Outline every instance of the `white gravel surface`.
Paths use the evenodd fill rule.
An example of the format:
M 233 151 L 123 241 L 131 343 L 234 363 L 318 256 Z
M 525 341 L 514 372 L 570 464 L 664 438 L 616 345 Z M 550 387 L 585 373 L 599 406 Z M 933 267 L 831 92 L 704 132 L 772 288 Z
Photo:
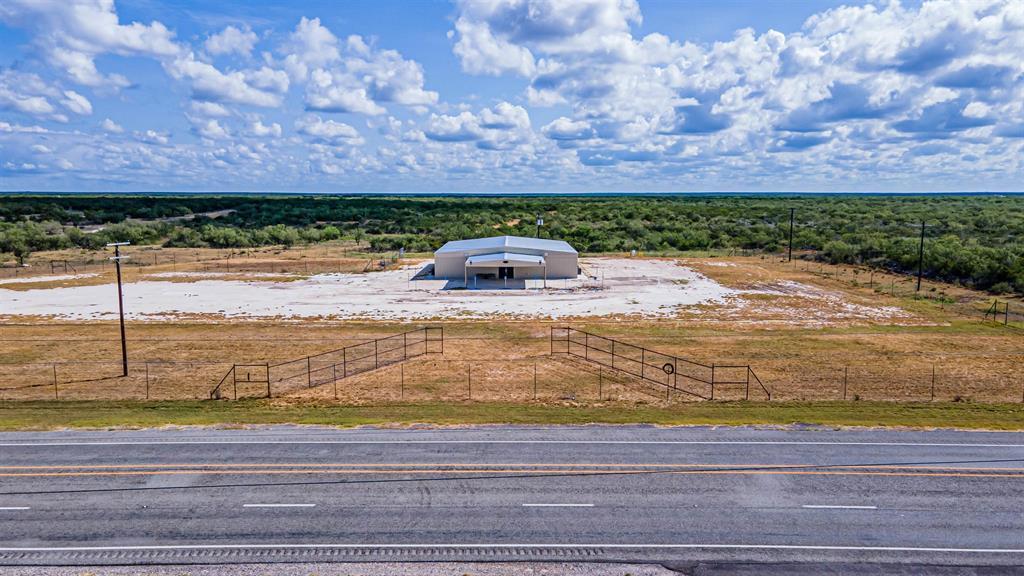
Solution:
M 94 273 L 83 273 L 81 274 L 43 275 L 0 279 L 0 285 L 7 284 L 35 283 L 42 282 L 50 282 L 88 278 L 98 276 Z
M 401 319 L 527 317 L 570 317 L 624 315 L 651 317 L 674 315 L 680 307 L 717 303 L 740 293 L 672 260 L 594 258 L 581 261 L 587 275 L 574 280 L 551 280 L 545 290 L 539 281 L 528 281 L 526 290 L 452 290 L 446 280 L 410 280 L 421 266 L 409 266 L 392 270 L 359 274 L 342 273 L 317 275 L 303 280 L 288 281 L 200 279 L 194 282 L 173 282 L 145 279 L 124 285 L 126 315 L 130 318 L 156 320 L 205 315 L 239 318 L 276 318 Z M 115 290 L 110 284 L 15 291 L 0 288 L 0 315 L 29 315 L 81 320 L 117 318 Z

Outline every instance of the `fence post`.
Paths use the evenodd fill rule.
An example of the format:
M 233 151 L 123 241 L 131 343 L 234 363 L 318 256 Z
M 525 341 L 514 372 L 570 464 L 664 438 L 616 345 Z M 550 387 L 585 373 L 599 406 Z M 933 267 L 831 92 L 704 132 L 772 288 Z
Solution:
M 932 366 L 931 383 L 931 401 L 934 401 L 935 397 L 935 365 L 933 362 Z
M 347 378 L 347 347 L 346 347 L 342 349 L 343 351 L 343 378 Z
M 471 373 L 471 364 L 467 362 L 467 376 L 468 394 L 468 398 L 471 399 L 472 397 Z
M 147 360 L 145 363 L 145 375 L 146 395 L 146 399 L 149 400 L 150 396 L 150 392 L 149 369 L 149 363 Z
M 843 392 L 843 401 L 847 400 L 848 373 L 848 366 L 844 366 Z
M 332 369 L 333 391 L 334 399 L 336 400 L 338 399 L 337 392 L 337 382 L 336 367 L 336 363 L 332 365 Z
M 237 366 L 233 365 L 232 371 L 233 387 L 233 399 L 237 401 Z
M 59 400 L 59 394 L 57 382 L 56 364 L 52 364 L 53 374 L 53 384 L 54 388 L 55 400 Z
M 537 398 L 537 380 L 538 382 L 537 373 L 537 361 L 535 358 L 534 362 L 534 366 L 533 383 L 534 392 L 533 396 L 535 401 Z
M 309 356 L 306 357 L 307 363 L 307 387 L 311 389 L 311 361 Z
M 376 338 L 374 341 L 374 346 L 375 350 L 374 353 L 375 365 L 375 369 L 379 368 L 378 353 L 378 341 Z
M 408 332 L 403 332 L 403 360 L 408 360 L 408 349 L 407 336 Z M 424 332 L 424 341 L 426 338 L 426 332 Z
M 1008 300 L 1005 304 L 1004 313 L 1004 325 L 1008 325 L 1008 313 L 1010 304 Z
M 710 399 L 713 400 L 714 398 L 714 394 L 715 372 L 715 363 L 713 363 L 711 367 L 711 384 L 710 382 L 711 390 Z
M 645 378 L 644 374 L 645 372 L 645 354 L 646 350 L 645 348 L 641 348 L 641 378 Z
M 553 325 L 549 329 L 549 355 L 553 355 L 554 329 Z
M 598 400 L 601 401 L 603 397 L 603 367 L 599 366 L 599 391 Z
M 267 381 L 267 398 L 269 399 L 272 397 L 271 392 L 271 386 L 269 370 L 269 363 L 265 361 L 264 367 L 265 365 L 265 373 Z
M 749 400 L 750 380 L 750 367 L 748 364 L 746 374 L 746 383 L 745 400 Z
M 400 367 L 401 379 L 400 398 L 404 400 L 404 364 L 401 364 Z

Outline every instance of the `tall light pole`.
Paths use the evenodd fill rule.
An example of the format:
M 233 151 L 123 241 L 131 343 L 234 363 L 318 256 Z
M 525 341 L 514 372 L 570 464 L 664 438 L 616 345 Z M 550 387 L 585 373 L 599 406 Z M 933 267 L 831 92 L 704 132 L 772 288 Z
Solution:
M 113 246 L 115 249 L 115 256 L 110 259 L 115 261 L 118 292 L 118 299 L 120 322 L 120 329 L 122 356 L 123 372 L 124 377 L 128 377 L 128 365 L 126 343 L 122 286 L 121 269 L 121 262 L 122 258 L 128 258 L 127 256 L 121 257 L 119 250 L 120 246 L 125 246 L 130 245 L 130 242 L 121 242 L 117 243 L 107 243 L 107 247 Z
M 541 226 L 545 223 L 541 214 L 538 214 L 536 218 L 536 224 L 537 228 L 536 237 L 539 239 Z

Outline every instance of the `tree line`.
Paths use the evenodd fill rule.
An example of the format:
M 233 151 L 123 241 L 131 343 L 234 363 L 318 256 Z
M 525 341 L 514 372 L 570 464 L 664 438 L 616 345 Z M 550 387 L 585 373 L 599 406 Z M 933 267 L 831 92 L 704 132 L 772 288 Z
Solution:
M 566 240 L 583 253 L 664 252 L 739 249 L 777 253 L 787 249 L 790 208 L 795 209 L 794 247 L 804 257 L 836 263 L 866 264 L 899 272 L 916 271 L 919 225 L 926 221 L 925 273 L 928 277 L 997 292 L 1024 292 L 1024 197 L 1013 195 L 744 195 L 479 197 L 277 196 L 187 196 L 99 195 L 33 196 L 11 195 L 0 197 L 0 251 L 22 259 L 32 252 L 73 247 L 94 249 L 114 241 L 181 247 L 239 248 L 270 245 L 297 245 L 344 239 L 366 242 L 371 250 L 430 252 L 449 240 L 503 234 L 534 236 L 536 215 L 544 215 L 543 236 Z M 217 212 L 215 219 L 203 214 Z

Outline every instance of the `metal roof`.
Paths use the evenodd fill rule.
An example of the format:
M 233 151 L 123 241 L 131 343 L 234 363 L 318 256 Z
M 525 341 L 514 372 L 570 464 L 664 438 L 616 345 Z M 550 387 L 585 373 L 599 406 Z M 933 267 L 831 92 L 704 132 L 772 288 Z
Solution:
M 437 250 L 435 254 L 485 249 L 486 250 L 502 251 L 531 250 L 555 252 L 578 253 L 575 249 L 565 241 L 512 236 L 497 236 L 493 237 L 450 241 Z
M 499 253 L 476 255 L 468 257 L 465 266 L 505 264 L 526 264 L 534 266 L 545 264 L 544 256 L 503 252 Z

